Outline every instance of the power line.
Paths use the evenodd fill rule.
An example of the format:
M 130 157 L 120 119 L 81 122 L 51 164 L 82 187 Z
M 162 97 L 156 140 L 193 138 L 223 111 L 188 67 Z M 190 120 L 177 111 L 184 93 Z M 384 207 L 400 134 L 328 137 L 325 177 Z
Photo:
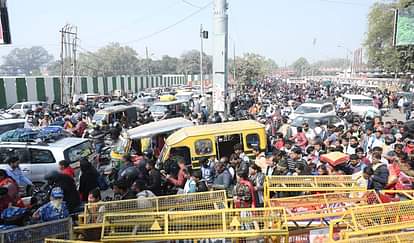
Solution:
M 172 24 L 171 24 L 152 33 L 145 36 L 143 36 L 137 39 L 121 43 L 122 44 L 126 44 L 138 42 L 151 38 L 172 28 L 178 25 L 196 15 L 202 11 L 210 6 L 214 2 L 210 1 L 209 3 L 203 6 L 199 9 L 181 19 Z
M 201 9 L 202 7 L 196 5 L 186 0 L 182 0 L 182 2 L 195 8 Z

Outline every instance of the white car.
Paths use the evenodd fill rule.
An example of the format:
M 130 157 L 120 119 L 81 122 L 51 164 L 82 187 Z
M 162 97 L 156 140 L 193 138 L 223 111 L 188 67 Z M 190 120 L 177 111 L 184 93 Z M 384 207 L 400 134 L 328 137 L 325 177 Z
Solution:
M 80 138 L 66 137 L 54 142 L 48 143 L 4 142 L 0 142 L 0 169 L 3 169 L 7 166 L 4 162 L 7 156 L 18 156 L 21 160 L 20 167 L 23 173 L 35 184 L 40 184 L 44 183 L 44 176 L 49 172 L 58 170 L 58 164 L 62 159 L 70 162 L 72 167 L 78 167 L 80 158 L 86 158 L 91 162 L 95 155 L 92 145 L 89 140 Z
M 298 106 L 288 117 L 292 120 L 301 115 L 314 114 L 314 113 L 319 114 L 331 115 L 335 115 L 335 108 L 333 104 L 334 103 L 326 102 L 307 102 Z
M 324 126 L 330 125 L 334 125 L 337 127 L 341 125 L 345 127 L 346 130 L 347 126 L 347 123 L 336 115 L 322 114 L 318 114 L 312 113 L 314 114 L 301 115 L 292 120 L 290 124 L 291 134 L 292 136 L 296 134 L 297 132 L 297 127 L 302 127 L 305 122 L 310 126 L 308 127 L 312 129 L 316 127 L 315 122 L 317 120 L 319 120 L 321 125 Z
M 48 107 L 48 105 L 46 102 L 38 101 L 31 101 L 27 102 L 23 102 L 17 103 L 10 107 L 7 111 L 7 112 L 11 114 L 15 114 L 20 118 L 24 118 L 28 110 L 32 110 L 35 108 L 40 106 L 41 107 L 44 109 Z
M 365 117 L 366 114 L 369 110 L 369 112 L 377 115 L 381 115 L 381 111 L 377 108 L 374 105 L 373 98 L 367 97 L 369 96 L 359 95 L 350 95 L 347 94 L 342 96 L 343 100 L 344 98 L 344 102 L 349 104 L 350 106 L 351 112 L 356 115 L 361 117 Z

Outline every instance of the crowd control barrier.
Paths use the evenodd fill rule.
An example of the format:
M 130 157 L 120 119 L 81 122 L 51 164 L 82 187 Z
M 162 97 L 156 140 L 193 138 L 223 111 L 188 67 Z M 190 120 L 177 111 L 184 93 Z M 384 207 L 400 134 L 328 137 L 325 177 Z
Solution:
M 271 238 L 276 242 L 286 242 L 288 234 L 288 230 L 285 211 L 283 208 L 247 208 L 243 209 L 230 209 L 189 211 L 173 212 L 174 211 L 162 212 L 107 214 L 105 213 L 101 239 L 102 242 L 124 242 L 147 241 L 188 240 L 217 239 L 254 238 L 261 238 L 266 237 Z

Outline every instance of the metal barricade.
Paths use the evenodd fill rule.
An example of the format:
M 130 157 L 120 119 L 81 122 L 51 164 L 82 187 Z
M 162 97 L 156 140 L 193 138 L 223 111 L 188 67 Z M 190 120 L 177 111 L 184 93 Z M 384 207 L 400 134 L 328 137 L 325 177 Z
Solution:
M 175 211 L 206 210 L 220 209 L 227 208 L 227 200 L 226 193 L 223 189 L 222 191 L 216 191 L 197 193 L 172 195 L 168 196 L 153 197 L 137 199 L 105 202 L 91 203 L 85 204 L 84 213 L 80 218 L 80 227 L 93 227 L 94 224 L 102 224 L 103 214 L 110 213 L 133 212 L 152 212 Z
M 235 238 L 268 237 L 276 240 L 275 242 L 287 241 L 288 230 L 285 212 L 284 208 L 246 208 L 244 209 L 231 209 L 192 211 L 173 212 L 114 214 L 105 214 L 101 239 L 102 242 L 122 242 L 174 240 L 186 240 L 191 239 L 195 240 L 206 239 L 224 239 Z
M 267 176 L 265 180 L 264 188 L 265 200 L 269 200 L 271 192 L 338 192 L 361 191 L 366 191 L 366 187 L 358 185 L 357 180 L 351 176 L 339 175 L 333 176 Z
M 380 203 L 380 201 L 377 195 L 374 191 L 369 191 L 365 192 L 340 192 L 336 193 L 316 194 L 303 196 L 280 198 L 271 198 L 269 205 L 272 207 L 283 207 L 286 209 L 287 219 L 291 226 L 301 227 L 299 226 L 312 227 L 320 227 L 324 222 L 327 226 L 331 220 L 343 216 L 346 212 L 346 210 L 352 207 Z
M 330 228 L 330 238 L 332 241 L 336 239 L 336 234 L 334 234 L 334 230 L 337 225 L 345 230 L 340 231 L 338 240 L 349 239 L 369 235 L 373 235 L 400 232 L 403 230 L 414 227 L 414 200 L 406 200 L 408 201 L 395 202 L 375 205 L 371 205 L 349 208 L 345 214 L 340 219 L 331 221 Z
M 0 232 L 0 243 L 43 243 L 45 238 L 51 238 L 70 239 L 72 231 L 72 222 L 70 217 L 65 219 L 53 221 L 37 224 L 21 227 L 3 231 Z
M 386 234 L 374 236 L 356 238 L 338 241 L 336 242 L 340 243 L 410 243 L 414 242 L 414 232 L 401 232 L 403 233 Z
M 45 239 L 44 243 L 100 243 L 98 242 L 87 241 L 75 240 L 69 240 L 53 239 Z

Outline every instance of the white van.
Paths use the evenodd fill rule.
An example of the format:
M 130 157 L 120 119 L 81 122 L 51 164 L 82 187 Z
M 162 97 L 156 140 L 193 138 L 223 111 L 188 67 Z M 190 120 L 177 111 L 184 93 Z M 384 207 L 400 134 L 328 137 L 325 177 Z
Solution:
M 347 94 L 342 96 L 345 102 L 349 104 L 352 113 L 361 117 L 364 117 L 367 112 L 369 111 L 376 114 L 381 115 L 381 111 L 374 106 L 373 98 L 367 96 L 359 95 L 349 95 Z

